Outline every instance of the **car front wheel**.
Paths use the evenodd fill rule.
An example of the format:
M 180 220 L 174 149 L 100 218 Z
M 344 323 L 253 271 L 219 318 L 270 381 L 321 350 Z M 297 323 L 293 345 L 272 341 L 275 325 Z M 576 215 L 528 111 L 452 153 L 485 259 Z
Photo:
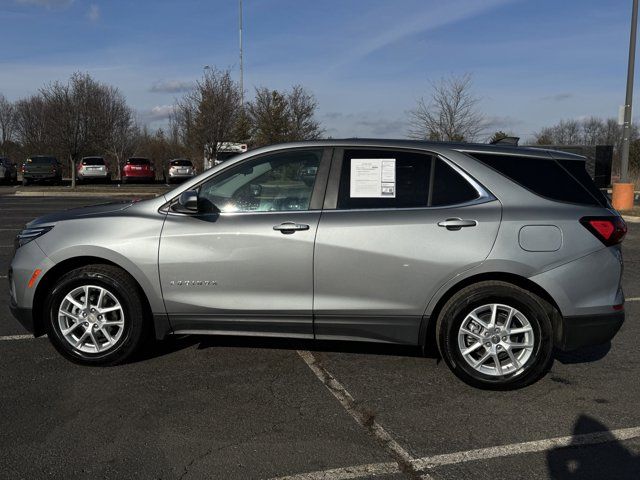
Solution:
M 467 383 L 475 387 L 500 390 L 520 388 L 535 382 L 547 372 L 551 364 L 553 347 L 552 326 L 547 306 L 543 300 L 529 291 L 508 283 L 496 281 L 485 281 L 464 288 L 452 296 L 442 309 L 437 323 L 437 338 L 440 352 L 453 373 Z
M 128 274 L 116 267 L 108 265 L 91 265 L 69 271 L 58 281 L 47 298 L 49 337 L 52 343 L 61 354 L 74 362 L 82 364 L 107 366 L 122 363 L 131 357 L 141 344 L 144 336 L 144 313 L 138 287 Z

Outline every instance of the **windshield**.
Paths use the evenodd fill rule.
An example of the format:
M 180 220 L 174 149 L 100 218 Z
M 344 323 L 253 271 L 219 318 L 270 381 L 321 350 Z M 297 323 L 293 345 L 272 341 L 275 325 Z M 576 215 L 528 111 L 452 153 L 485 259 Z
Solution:
M 132 165 L 149 165 L 150 163 L 149 159 L 143 158 L 131 158 L 127 160 L 127 164 Z
M 86 158 L 82 160 L 82 165 L 91 165 L 89 166 L 103 165 L 105 164 L 104 159 L 100 157 L 94 157 L 90 158 Z
M 171 166 L 191 167 L 192 167 L 192 163 L 190 160 L 182 159 L 178 159 L 176 160 L 171 160 L 170 162 Z

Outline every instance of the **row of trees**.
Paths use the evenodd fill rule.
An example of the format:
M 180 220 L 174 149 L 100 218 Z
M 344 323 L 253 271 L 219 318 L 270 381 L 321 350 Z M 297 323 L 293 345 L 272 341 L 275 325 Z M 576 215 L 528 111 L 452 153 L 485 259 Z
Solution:
M 212 156 L 220 142 L 236 142 L 247 143 L 254 147 L 281 142 L 319 138 L 323 132 L 315 117 L 317 103 L 313 95 L 300 86 L 294 86 L 289 92 L 258 88 L 254 99 L 243 106 L 240 88 L 228 72 L 213 69 L 207 71 L 193 89 L 177 100 L 167 128 L 151 132 L 137 120 L 135 113 L 119 90 L 112 86 L 99 82 L 86 73 L 74 73 L 67 82 L 54 82 L 43 87 L 34 95 L 11 102 L 0 94 L 0 154 L 18 158 L 34 154 L 52 154 L 67 161 L 69 170 L 74 176 L 76 162 L 86 155 L 104 155 L 115 161 L 119 173 L 126 158 L 133 156 L 148 156 L 159 164 L 166 159 L 186 156 L 198 161 L 202 159 L 205 146 L 210 146 Z
M 135 113 L 117 88 L 101 83 L 84 73 L 74 73 L 67 82 L 55 82 L 45 86 L 32 96 L 10 103 L 0 94 L 0 153 L 16 157 L 39 153 L 51 153 L 68 160 L 70 168 L 82 156 L 96 154 L 106 155 L 116 162 L 119 171 L 125 159 L 134 155 L 147 156 L 159 162 L 178 156 L 187 156 L 199 162 L 206 147 L 209 155 L 215 158 L 217 146 L 223 142 L 248 143 L 252 148 L 274 143 L 321 138 L 323 131 L 315 116 L 318 105 L 313 95 L 298 85 L 285 92 L 257 87 L 253 100 L 243 104 L 241 90 L 228 71 L 209 69 L 191 90 L 176 100 L 167 128 L 151 132 L 137 121 Z M 450 76 L 432 84 L 432 93 L 428 100 L 421 98 L 409 113 L 410 138 L 442 141 L 475 141 L 487 139 L 488 121 L 479 108 L 480 99 L 473 93 L 471 76 L 467 74 L 459 77 Z M 616 158 L 620 149 L 621 128 L 615 119 L 602 119 L 593 117 L 581 120 L 564 120 L 555 125 L 543 128 L 533 135 L 532 143 L 538 145 L 613 144 Z M 633 169 L 640 171 L 640 133 L 634 125 L 630 162 Z M 507 135 L 503 132 L 496 132 L 491 139 L 498 139 Z

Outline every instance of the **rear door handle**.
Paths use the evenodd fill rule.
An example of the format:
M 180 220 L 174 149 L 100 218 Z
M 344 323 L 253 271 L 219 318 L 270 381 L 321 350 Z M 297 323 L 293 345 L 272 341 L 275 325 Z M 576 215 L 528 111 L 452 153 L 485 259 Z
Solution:
M 302 224 L 291 222 L 285 222 L 281 224 L 272 227 L 274 230 L 279 231 L 284 234 L 291 234 L 296 231 L 300 231 L 309 230 L 310 226 L 306 224 Z
M 449 218 L 445 220 L 438 223 L 438 226 L 447 228 L 449 230 L 459 230 L 464 227 L 473 227 L 477 225 L 477 221 L 473 220 L 464 219 L 456 218 Z

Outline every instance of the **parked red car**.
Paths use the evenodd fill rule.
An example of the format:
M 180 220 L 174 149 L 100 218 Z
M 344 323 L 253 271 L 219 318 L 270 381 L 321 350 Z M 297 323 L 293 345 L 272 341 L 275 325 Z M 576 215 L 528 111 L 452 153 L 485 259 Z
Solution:
M 135 157 L 133 158 L 129 158 L 124 166 L 123 166 L 121 174 L 122 183 L 126 183 L 132 181 L 144 181 L 151 182 L 155 181 L 155 169 L 151 162 L 148 158 Z

